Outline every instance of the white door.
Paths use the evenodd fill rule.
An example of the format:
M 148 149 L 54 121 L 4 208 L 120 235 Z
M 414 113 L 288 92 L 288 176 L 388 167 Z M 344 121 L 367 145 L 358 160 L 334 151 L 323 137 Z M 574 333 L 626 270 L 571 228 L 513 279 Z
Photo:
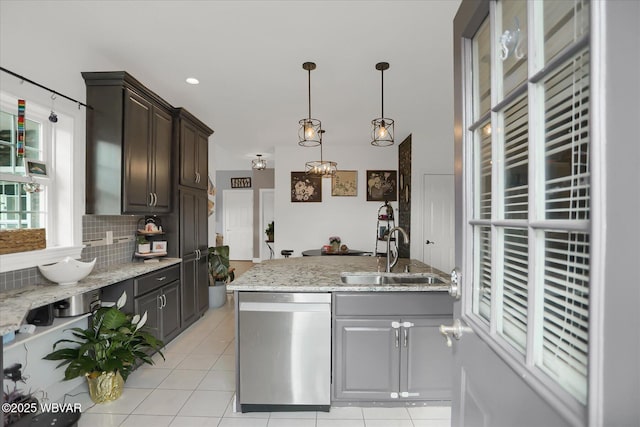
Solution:
M 423 255 L 423 262 L 445 272 L 451 271 L 455 265 L 454 254 L 454 228 L 455 221 L 454 186 L 454 175 L 425 174 L 423 178 L 424 193 L 423 197 L 424 205 L 422 211 L 424 216 L 423 221 L 423 231 L 422 242 L 424 246 Z
M 589 25 L 590 7 L 587 1 L 529 2 L 508 0 L 492 2 L 463 1 L 454 22 L 455 66 L 456 263 L 461 273 L 461 298 L 454 303 L 454 326 L 448 331 L 453 343 L 454 367 L 452 418 L 453 426 L 552 426 L 587 425 L 588 365 L 593 349 L 590 345 L 591 236 L 591 167 L 594 163 L 590 132 L 591 104 Z
M 224 238 L 225 244 L 229 246 L 230 256 L 231 260 L 253 260 L 253 190 L 223 190 L 223 218 Z

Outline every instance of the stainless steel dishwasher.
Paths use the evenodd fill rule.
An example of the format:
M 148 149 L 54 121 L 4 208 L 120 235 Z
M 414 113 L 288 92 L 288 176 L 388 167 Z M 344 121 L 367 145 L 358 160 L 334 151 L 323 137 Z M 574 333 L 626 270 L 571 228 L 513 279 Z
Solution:
M 241 412 L 262 411 L 328 411 L 330 403 L 331 361 L 331 293 L 239 292 L 238 336 L 239 384 L 238 396 Z

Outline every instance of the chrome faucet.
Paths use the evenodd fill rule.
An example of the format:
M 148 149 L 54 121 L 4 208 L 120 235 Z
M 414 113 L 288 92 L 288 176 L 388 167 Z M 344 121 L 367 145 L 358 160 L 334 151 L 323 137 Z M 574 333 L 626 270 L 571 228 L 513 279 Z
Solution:
M 409 242 L 409 237 L 405 230 L 401 227 L 397 226 L 389 230 L 387 237 L 387 250 L 386 257 L 387 255 L 386 264 L 386 272 L 391 272 L 391 268 L 395 266 L 399 258 L 399 254 L 396 254 L 395 258 L 393 262 L 390 261 L 391 251 L 391 247 L 390 243 L 392 238 L 393 233 L 396 231 L 400 231 L 402 234 L 406 244 L 410 243 Z

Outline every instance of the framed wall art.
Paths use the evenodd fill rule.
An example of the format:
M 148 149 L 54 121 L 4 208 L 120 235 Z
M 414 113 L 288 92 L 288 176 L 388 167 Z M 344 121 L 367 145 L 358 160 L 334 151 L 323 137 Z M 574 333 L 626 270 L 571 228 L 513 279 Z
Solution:
M 397 171 L 393 170 L 366 170 L 367 186 L 367 201 L 397 201 Z
M 322 177 L 309 175 L 304 172 L 291 172 L 291 202 L 322 202 Z
M 335 175 L 332 178 L 332 196 L 357 196 L 357 171 L 336 171 Z
M 166 253 L 167 251 L 167 242 L 165 241 L 152 241 L 151 244 L 151 251 L 155 253 Z
M 48 171 L 46 162 L 27 158 L 25 161 L 26 170 L 28 175 L 36 177 L 48 177 Z

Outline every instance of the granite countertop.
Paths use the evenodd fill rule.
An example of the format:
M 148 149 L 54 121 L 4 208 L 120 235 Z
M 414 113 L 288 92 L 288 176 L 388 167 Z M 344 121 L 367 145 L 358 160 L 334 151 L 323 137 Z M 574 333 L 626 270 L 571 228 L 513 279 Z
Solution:
M 234 281 L 227 285 L 227 289 L 237 291 L 271 291 L 294 292 L 390 292 L 405 291 L 449 291 L 450 281 L 446 274 L 417 260 L 401 259 L 392 271 L 397 272 L 403 272 L 405 265 L 409 265 L 411 273 L 429 273 L 441 279 L 445 283 L 437 284 L 384 285 L 346 285 L 341 282 L 341 272 L 378 272 L 378 258 L 367 256 L 337 256 L 335 257 L 302 257 L 271 260 L 257 264 Z M 380 272 L 385 270 L 385 258 L 380 258 Z
M 117 283 L 121 281 L 146 274 L 181 262 L 180 258 L 163 258 L 157 263 L 151 263 L 135 262 L 120 264 L 103 269 L 95 270 L 87 277 L 80 281 L 76 285 L 62 286 L 55 284 L 39 284 L 18 289 L 0 292 L 0 336 L 19 328 L 23 320 L 31 309 L 43 306 L 70 297 Z

